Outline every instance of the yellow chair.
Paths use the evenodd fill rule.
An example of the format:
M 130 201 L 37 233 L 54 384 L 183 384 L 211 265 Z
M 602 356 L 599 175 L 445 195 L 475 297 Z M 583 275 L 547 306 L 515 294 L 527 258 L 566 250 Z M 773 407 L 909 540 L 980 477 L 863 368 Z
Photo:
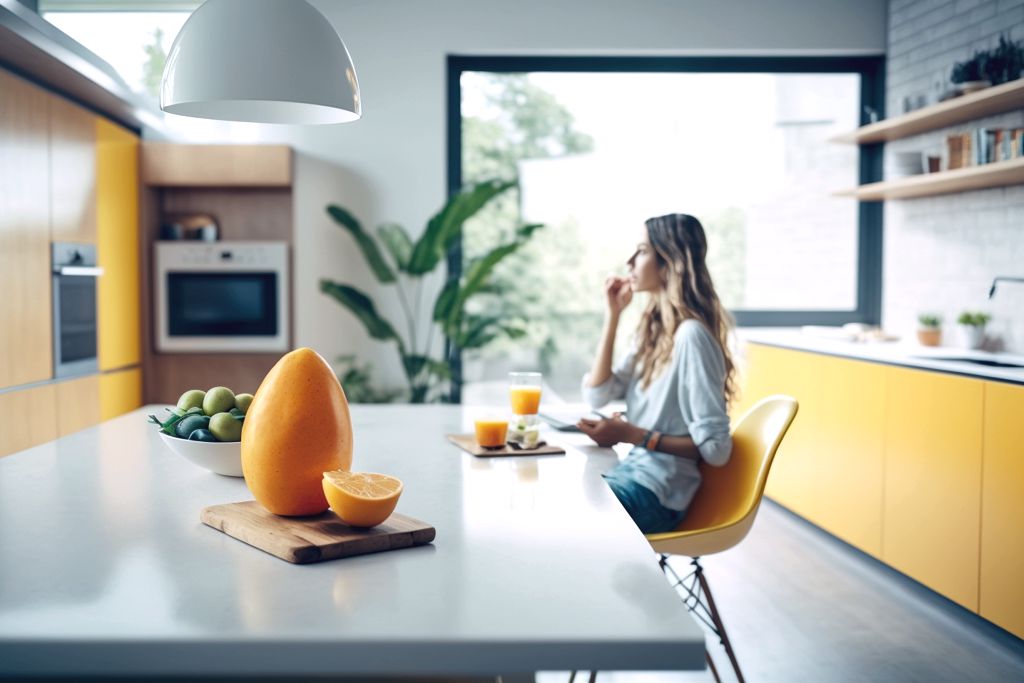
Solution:
M 684 601 L 690 610 L 720 638 L 740 683 L 744 681 L 742 674 L 699 561 L 700 556 L 721 552 L 735 546 L 746 536 L 753 524 L 760 505 L 772 461 L 782 440 L 798 411 L 798 400 L 784 395 L 774 395 L 763 399 L 752 407 L 740 418 L 733 431 L 733 445 L 730 459 L 724 467 L 713 467 L 701 462 L 702 482 L 683 521 L 675 531 L 645 535 L 653 549 L 660 554 L 659 564 L 664 572 L 686 591 Z M 692 558 L 693 572 L 681 579 L 667 561 L 669 555 L 684 555 Z M 716 681 L 721 680 L 707 651 L 706 659 Z

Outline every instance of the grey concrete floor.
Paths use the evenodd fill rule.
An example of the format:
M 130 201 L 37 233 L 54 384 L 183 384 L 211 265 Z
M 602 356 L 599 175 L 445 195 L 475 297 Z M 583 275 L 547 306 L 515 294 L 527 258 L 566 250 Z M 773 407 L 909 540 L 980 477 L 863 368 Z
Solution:
M 911 683 L 1024 681 L 1024 643 L 828 535 L 773 503 L 765 502 L 749 536 L 733 550 L 701 560 L 748 683 L 841 682 L 861 683 L 865 681 Z M 706 672 L 599 672 L 598 683 L 686 683 L 714 680 Z M 708 646 L 723 681 L 735 681 L 726 654 L 715 639 Z M 569 672 L 539 672 L 537 683 L 566 683 Z M 672 563 L 681 576 L 688 571 L 688 558 L 673 558 Z M 587 681 L 585 672 L 576 681 Z

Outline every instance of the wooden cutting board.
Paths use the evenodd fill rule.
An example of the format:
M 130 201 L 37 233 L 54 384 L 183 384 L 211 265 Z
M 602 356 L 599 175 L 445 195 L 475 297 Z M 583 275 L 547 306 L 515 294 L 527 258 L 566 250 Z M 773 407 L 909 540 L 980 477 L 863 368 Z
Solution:
M 235 538 L 291 563 L 304 564 L 416 546 L 432 542 L 437 534 L 435 528 L 416 519 L 395 513 L 380 525 L 368 529 L 348 526 L 331 511 L 308 517 L 283 517 L 270 513 L 255 500 L 212 506 L 202 509 L 201 522 Z
M 548 443 L 533 449 L 516 449 L 507 445 L 499 449 L 490 449 L 479 446 L 474 434 L 447 434 L 448 440 L 471 454 L 478 457 L 517 456 L 560 455 L 565 453 L 565 449 L 559 446 Z

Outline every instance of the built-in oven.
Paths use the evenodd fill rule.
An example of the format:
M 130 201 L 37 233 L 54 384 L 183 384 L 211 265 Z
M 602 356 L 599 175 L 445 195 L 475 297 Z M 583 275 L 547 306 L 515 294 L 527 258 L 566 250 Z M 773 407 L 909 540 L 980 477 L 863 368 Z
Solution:
M 52 262 L 52 303 L 54 376 L 58 378 L 90 373 L 98 371 L 97 350 L 97 279 L 104 271 L 96 265 L 96 245 L 72 243 L 53 243 L 51 248 Z
M 289 347 L 289 323 L 288 246 L 281 242 L 195 242 L 167 241 L 155 245 L 156 347 L 161 352 L 262 352 L 288 351 Z

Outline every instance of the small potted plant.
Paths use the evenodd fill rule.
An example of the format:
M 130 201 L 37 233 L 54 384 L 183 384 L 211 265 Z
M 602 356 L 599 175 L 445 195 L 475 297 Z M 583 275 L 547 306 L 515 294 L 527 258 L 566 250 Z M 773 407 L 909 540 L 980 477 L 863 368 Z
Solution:
M 924 313 L 918 316 L 919 326 L 917 332 L 917 337 L 921 345 L 933 347 L 940 345 L 942 333 L 941 329 L 942 317 L 934 314 Z
M 989 87 L 992 83 L 987 79 L 988 53 L 983 51 L 976 51 L 972 57 L 965 61 L 955 63 L 952 69 L 951 76 L 952 83 L 956 85 L 961 94 L 966 94 Z
M 991 318 L 989 314 L 981 312 L 972 312 L 966 311 L 961 313 L 957 320 L 959 327 L 961 338 L 965 347 L 971 349 L 980 349 L 984 343 L 985 337 L 985 326 Z

